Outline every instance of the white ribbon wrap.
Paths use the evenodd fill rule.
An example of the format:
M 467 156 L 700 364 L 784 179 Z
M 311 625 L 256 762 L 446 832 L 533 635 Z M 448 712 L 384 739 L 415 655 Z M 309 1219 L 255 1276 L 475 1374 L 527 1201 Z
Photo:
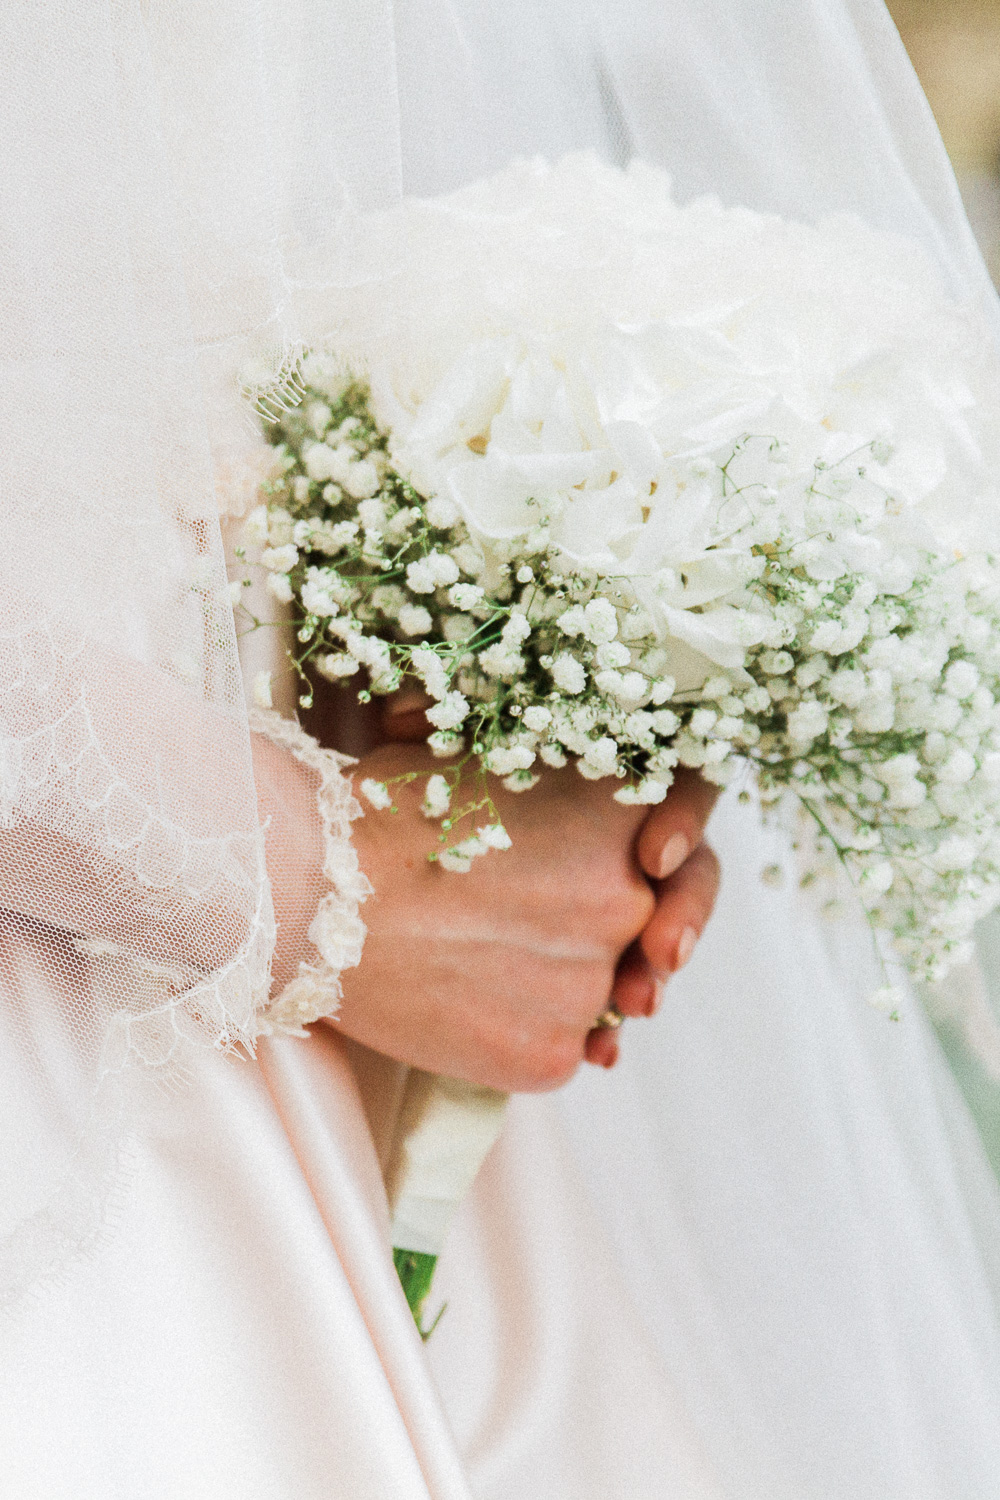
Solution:
M 438 1256 L 453 1214 L 471 1186 L 502 1125 L 508 1096 L 491 1088 L 411 1069 L 405 1087 L 394 1140 L 385 1175 L 392 1220 L 392 1246 Z

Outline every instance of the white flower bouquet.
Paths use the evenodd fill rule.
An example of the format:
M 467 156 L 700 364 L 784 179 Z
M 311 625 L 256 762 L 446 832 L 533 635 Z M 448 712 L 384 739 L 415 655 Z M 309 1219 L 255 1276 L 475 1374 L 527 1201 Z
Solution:
M 383 228 L 396 270 L 373 297 L 330 309 L 330 346 L 301 360 L 302 400 L 268 428 L 281 471 L 248 526 L 276 596 L 296 606 L 300 667 L 340 681 L 367 672 L 365 692 L 388 693 L 412 677 L 431 695 L 429 742 L 443 767 L 426 782 L 425 811 L 442 826 L 432 857 L 454 872 L 509 842 L 490 800 L 491 777 L 527 792 L 543 766 L 572 766 L 623 802 L 658 803 L 683 765 L 723 785 L 752 769 L 765 807 L 794 802 L 815 834 L 813 868 L 831 856 L 854 886 L 888 956 L 919 978 L 935 978 L 967 954 L 973 923 L 1000 899 L 1000 569 L 990 550 L 1000 499 L 996 370 L 987 346 L 916 248 L 845 217 L 809 227 L 704 200 L 678 208 L 663 174 L 638 164 L 624 173 L 581 155 L 553 166 L 526 162 L 442 200 L 410 203 Z M 392 803 L 392 787 L 366 782 L 361 789 L 377 807 Z

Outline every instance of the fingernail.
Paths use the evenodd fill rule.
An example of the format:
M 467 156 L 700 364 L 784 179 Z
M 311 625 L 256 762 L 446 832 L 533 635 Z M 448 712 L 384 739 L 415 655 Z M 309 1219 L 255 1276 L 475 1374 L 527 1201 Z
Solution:
M 676 872 L 688 857 L 691 851 L 689 841 L 683 833 L 674 833 L 667 841 L 661 853 L 658 874 L 659 878 L 664 879 Z
M 665 981 L 665 976 L 655 973 L 653 977 L 653 983 L 649 997 L 643 1010 L 643 1014 L 647 1017 L 652 1017 L 660 1008 L 662 986 Z
M 617 1063 L 619 1054 L 617 1046 L 608 1054 L 602 1064 L 605 1069 L 610 1069 Z
M 698 932 L 692 927 L 688 926 L 683 930 L 678 942 L 674 967 L 675 972 L 683 967 L 691 957 L 698 939 Z

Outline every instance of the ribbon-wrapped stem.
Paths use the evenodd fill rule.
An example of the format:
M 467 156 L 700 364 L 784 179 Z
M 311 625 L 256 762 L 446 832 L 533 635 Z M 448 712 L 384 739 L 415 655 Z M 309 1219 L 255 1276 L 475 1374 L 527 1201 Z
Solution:
M 421 1337 L 428 1339 L 442 1312 L 425 1330 L 422 1311 L 430 1289 L 434 1270 L 452 1217 L 474 1180 L 501 1127 L 508 1096 L 491 1088 L 411 1069 L 406 1082 L 395 1137 L 385 1176 L 391 1214 L 394 1263 Z

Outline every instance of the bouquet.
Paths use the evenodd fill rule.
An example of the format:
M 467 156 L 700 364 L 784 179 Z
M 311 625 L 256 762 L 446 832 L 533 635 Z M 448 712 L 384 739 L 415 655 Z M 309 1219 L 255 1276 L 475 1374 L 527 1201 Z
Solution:
M 490 787 L 529 792 L 542 767 L 571 766 L 625 803 L 656 804 L 681 765 L 723 786 L 752 772 L 765 810 L 798 809 L 806 885 L 832 864 L 858 893 L 889 967 L 877 1003 L 898 1014 L 897 969 L 931 980 L 968 955 L 973 924 L 1000 899 L 1000 569 L 989 545 L 998 510 L 1000 425 L 993 411 L 996 373 L 986 342 L 914 246 L 844 216 L 810 227 L 705 200 L 677 207 L 664 174 L 638 164 L 623 172 L 578 155 L 554 165 L 528 162 L 441 200 L 406 204 L 385 231 L 395 270 L 373 299 L 330 309 L 330 341 L 300 360 L 298 400 L 268 426 L 279 472 L 247 525 L 274 594 L 295 608 L 300 671 L 362 682 L 362 697 L 417 680 L 431 698 L 429 744 L 442 765 L 425 783 L 424 812 L 441 827 L 428 856 L 456 874 L 509 845 Z M 392 805 L 393 786 L 366 781 L 360 789 L 376 808 Z

